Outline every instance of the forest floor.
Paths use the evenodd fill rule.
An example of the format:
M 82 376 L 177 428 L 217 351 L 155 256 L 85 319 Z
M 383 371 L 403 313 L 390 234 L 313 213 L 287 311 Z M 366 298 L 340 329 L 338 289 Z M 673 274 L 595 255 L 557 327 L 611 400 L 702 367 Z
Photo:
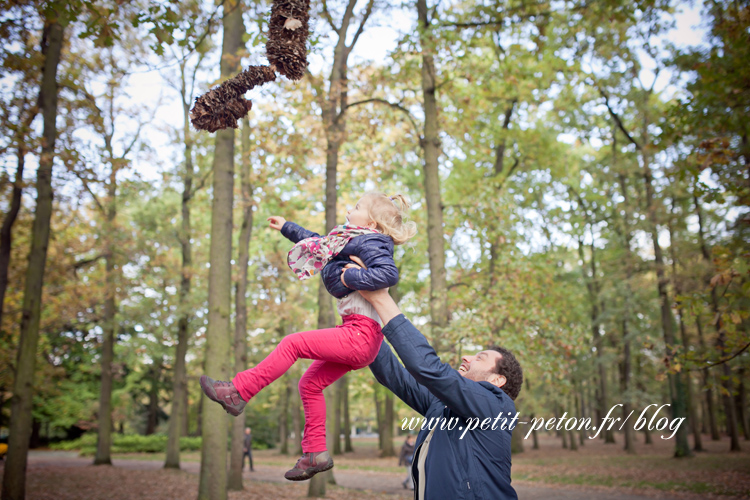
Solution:
M 621 450 L 622 436 L 617 436 L 618 444 L 605 446 L 600 440 L 591 440 L 576 451 L 562 449 L 560 440 L 550 436 L 540 436 L 540 450 L 532 450 L 530 441 L 525 441 L 526 451 L 513 457 L 512 482 L 522 500 L 593 500 L 597 499 L 634 500 L 653 498 L 690 500 L 713 498 L 727 499 L 750 498 L 750 452 L 728 453 L 729 441 L 712 442 L 705 438 L 704 446 L 710 451 L 679 461 L 670 457 L 675 441 L 662 441 L 656 436 L 654 445 L 637 444 L 637 455 L 628 456 Z M 197 495 L 199 463 L 199 452 L 183 453 L 181 471 L 161 470 L 164 454 L 133 454 L 112 456 L 115 467 L 93 467 L 89 457 L 79 457 L 73 452 L 31 451 L 29 460 L 27 498 L 31 500 L 73 500 L 176 499 L 193 498 Z M 354 440 L 355 452 L 336 457 L 334 471 L 338 486 L 328 486 L 328 498 L 336 500 L 408 499 L 413 495 L 400 485 L 406 476 L 406 468 L 396 466 L 396 458 L 378 458 L 375 440 Z M 294 464 L 296 457 L 280 455 L 276 450 L 254 451 L 255 473 L 245 472 L 245 492 L 230 492 L 230 500 L 289 499 L 306 498 L 307 483 L 294 483 L 283 480 L 283 473 Z

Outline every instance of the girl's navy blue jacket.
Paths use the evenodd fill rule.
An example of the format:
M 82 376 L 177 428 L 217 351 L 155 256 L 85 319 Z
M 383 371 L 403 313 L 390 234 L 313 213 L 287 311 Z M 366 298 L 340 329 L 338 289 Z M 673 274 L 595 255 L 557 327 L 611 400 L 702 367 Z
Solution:
M 399 274 L 393 258 L 394 243 L 391 237 L 380 233 L 373 233 L 354 237 L 334 259 L 325 266 L 321 273 L 324 285 L 329 293 L 336 298 L 342 298 L 356 290 L 363 290 L 372 291 L 394 286 L 398 283 Z M 295 243 L 307 238 L 322 236 L 287 220 L 281 230 L 283 236 Z M 341 281 L 341 272 L 346 265 L 354 262 L 349 257 L 353 255 L 359 257 L 368 269 L 347 269 L 345 275 L 346 287 Z

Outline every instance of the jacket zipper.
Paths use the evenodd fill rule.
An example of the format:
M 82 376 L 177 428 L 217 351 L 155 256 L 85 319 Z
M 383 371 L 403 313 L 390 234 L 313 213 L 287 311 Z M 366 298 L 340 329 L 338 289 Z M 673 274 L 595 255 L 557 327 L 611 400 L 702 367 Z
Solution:
M 413 467 L 410 467 L 410 475 L 412 480 L 412 484 L 414 487 L 414 500 L 418 500 L 418 494 L 419 486 L 416 479 L 414 477 L 414 472 Z M 420 445 L 415 449 L 413 457 L 413 463 L 417 462 L 417 459 L 422 446 L 425 443 L 420 443 Z M 417 467 L 418 469 L 418 462 Z

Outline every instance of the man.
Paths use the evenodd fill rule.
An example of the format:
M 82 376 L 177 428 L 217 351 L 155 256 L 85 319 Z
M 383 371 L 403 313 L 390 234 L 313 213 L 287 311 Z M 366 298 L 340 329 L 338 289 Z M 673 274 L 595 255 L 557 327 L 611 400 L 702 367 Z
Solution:
M 243 444 L 243 448 L 242 469 L 244 469 L 245 456 L 249 457 L 249 463 L 250 471 L 254 472 L 253 462 L 252 455 L 252 436 L 250 427 L 245 427 L 245 435 Z
M 516 411 L 513 403 L 521 388 L 523 377 L 520 365 L 511 352 L 498 346 L 473 356 L 464 356 L 458 371 L 441 361 L 425 338 L 403 315 L 385 289 L 373 292 L 359 291 L 373 305 L 384 324 L 383 332 L 404 363 L 403 368 L 384 341 L 377 357 L 370 367 L 377 380 L 427 419 L 440 419 L 437 426 L 425 424 L 418 436 L 411 470 L 415 483 L 415 500 L 467 499 L 500 500 L 518 499 L 510 484 L 511 452 L 511 437 Z

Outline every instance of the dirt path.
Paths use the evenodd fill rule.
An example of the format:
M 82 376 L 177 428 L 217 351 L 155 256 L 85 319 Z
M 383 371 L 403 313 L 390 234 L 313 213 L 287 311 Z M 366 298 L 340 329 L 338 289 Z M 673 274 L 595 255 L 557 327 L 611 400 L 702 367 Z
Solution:
M 596 500 L 600 499 L 615 500 L 644 500 L 654 498 L 671 499 L 676 498 L 667 495 L 651 496 L 635 495 L 609 488 L 584 488 L 560 486 L 549 486 L 517 481 L 513 483 L 520 500 Z M 351 469 L 345 465 L 338 469 L 334 469 L 337 483 L 341 487 L 364 491 L 389 494 L 395 499 L 412 499 L 412 492 L 403 489 L 401 483 L 405 477 L 405 472 L 389 472 L 374 470 Z M 77 456 L 75 452 L 31 451 L 29 458 L 29 471 L 43 473 L 43 468 L 85 467 L 91 465 L 91 459 Z M 266 464 L 259 460 L 253 473 L 246 471 L 244 475 L 246 480 L 271 483 L 290 484 L 282 477 L 288 466 Z M 163 464 L 157 460 L 129 459 L 113 459 L 113 466 L 130 470 L 160 470 Z M 183 461 L 182 470 L 196 475 L 200 468 L 200 463 L 192 461 Z

